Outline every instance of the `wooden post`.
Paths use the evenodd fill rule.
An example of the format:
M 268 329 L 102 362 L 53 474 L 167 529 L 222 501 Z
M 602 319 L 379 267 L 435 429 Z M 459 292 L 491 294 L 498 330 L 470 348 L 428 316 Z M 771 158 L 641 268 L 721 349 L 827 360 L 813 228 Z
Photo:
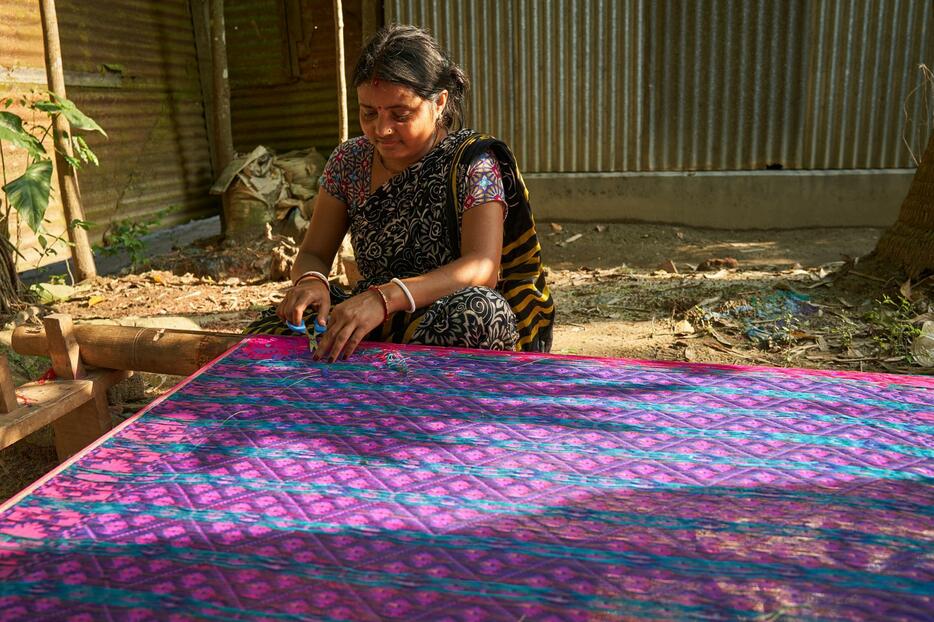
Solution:
M 11 372 L 9 366 L 7 356 L 0 356 L 0 413 L 10 413 L 18 407 L 18 400 L 17 400 Z
M 69 238 L 73 244 L 72 251 L 75 267 L 75 276 L 79 282 L 96 276 L 96 268 L 87 233 L 83 228 L 71 225 L 74 220 L 84 220 L 84 213 L 81 205 L 79 188 L 76 173 L 62 154 L 73 155 L 70 138 L 70 126 L 63 114 L 55 115 L 53 137 L 56 148 L 55 163 L 59 185 L 59 191 L 64 213 Z M 40 11 L 45 44 L 45 58 L 48 84 L 51 92 L 58 97 L 66 98 L 66 94 L 55 0 L 40 0 Z
M 226 40 L 224 10 L 224 0 L 210 0 L 212 81 L 212 109 L 214 129 L 214 137 L 218 169 L 221 172 L 233 159 L 233 144 L 231 124 L 230 93 L 226 47 Z
M 348 138 L 348 122 L 347 89 L 345 70 L 344 47 L 344 26 L 341 0 L 334 0 L 335 39 L 336 51 L 338 103 L 339 131 L 339 144 L 345 142 Z
M 207 131 L 209 152 L 211 157 L 213 179 L 217 179 L 223 171 L 216 152 L 217 146 L 214 139 L 215 133 L 215 120 L 213 112 L 213 79 L 211 41 L 209 8 L 206 0 L 191 0 L 190 7 L 195 38 L 195 43 L 202 97 L 205 113 L 205 122 Z M 211 109 L 211 113 L 206 112 Z
M 230 92 L 226 46 L 224 0 L 210 0 L 209 8 L 210 18 L 212 85 L 212 95 L 211 102 L 213 133 L 213 157 L 218 177 L 233 159 L 234 154 L 231 121 Z M 222 234 L 226 236 L 229 210 L 229 195 L 225 192 L 222 196 L 221 226 Z
M 80 357 L 79 348 L 73 332 L 73 326 L 70 316 L 62 314 L 52 314 L 41 319 L 43 323 L 47 336 L 48 349 L 52 363 L 53 370 L 58 378 L 72 380 L 84 377 L 85 373 Z

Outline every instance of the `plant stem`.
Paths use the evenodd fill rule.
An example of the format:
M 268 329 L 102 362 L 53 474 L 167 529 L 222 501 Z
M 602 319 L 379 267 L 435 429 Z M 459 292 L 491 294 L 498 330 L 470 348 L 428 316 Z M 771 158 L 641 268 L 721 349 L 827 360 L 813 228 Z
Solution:
M 2 169 L 3 182 L 4 186 L 8 184 L 7 179 L 6 171 L 5 158 L 3 154 L 3 145 L 1 140 L 0 142 L 0 169 Z
M 39 140 L 40 143 L 44 141 L 52 129 L 54 124 L 55 115 L 50 115 L 52 121 L 45 129 L 42 135 Z
M 69 260 L 70 259 L 66 258 L 64 264 L 65 262 L 66 269 L 69 276 L 71 287 L 75 286 L 75 278 L 72 272 Z
M 0 169 L 2 169 L 3 185 L 6 186 L 8 182 L 7 177 L 5 161 L 5 158 L 3 154 L 3 145 L 1 140 L 0 142 Z M 4 206 L 4 210 L 2 218 L 3 223 L 8 223 L 9 219 L 11 206 L 9 200 L 7 200 Z M 3 233 L 8 235 L 8 231 L 4 231 Z

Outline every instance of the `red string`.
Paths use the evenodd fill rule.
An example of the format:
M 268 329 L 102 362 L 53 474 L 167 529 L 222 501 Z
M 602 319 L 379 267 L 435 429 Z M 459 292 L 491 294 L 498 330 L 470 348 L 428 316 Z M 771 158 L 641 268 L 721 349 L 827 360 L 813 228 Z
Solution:
M 53 368 L 49 368 L 37 381 L 38 384 L 42 384 L 48 381 L 54 380 L 58 377 Z

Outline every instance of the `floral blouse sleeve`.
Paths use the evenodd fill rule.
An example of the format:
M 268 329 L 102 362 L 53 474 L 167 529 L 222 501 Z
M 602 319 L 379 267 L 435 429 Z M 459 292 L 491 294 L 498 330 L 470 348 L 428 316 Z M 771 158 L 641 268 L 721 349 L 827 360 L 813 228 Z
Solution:
M 486 151 L 473 161 L 467 170 L 467 191 L 462 203 L 462 210 L 465 212 L 475 206 L 491 202 L 499 202 L 503 205 L 505 218 L 506 200 L 499 164 L 491 151 Z
M 328 160 L 319 181 L 319 186 L 332 196 L 349 206 L 360 204 L 366 198 L 372 161 L 371 148 L 365 137 L 357 137 L 349 140 L 335 148 Z

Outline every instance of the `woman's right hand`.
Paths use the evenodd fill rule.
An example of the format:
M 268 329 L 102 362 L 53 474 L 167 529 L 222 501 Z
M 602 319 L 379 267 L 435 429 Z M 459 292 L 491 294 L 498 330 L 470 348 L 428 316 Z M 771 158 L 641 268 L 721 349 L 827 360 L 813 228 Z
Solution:
M 322 326 L 326 325 L 330 307 L 330 292 L 328 287 L 320 280 L 316 278 L 306 278 L 290 288 L 286 293 L 285 297 L 277 307 L 277 316 L 281 319 L 295 325 L 301 324 L 305 310 L 310 307 L 316 311 L 318 323 Z

